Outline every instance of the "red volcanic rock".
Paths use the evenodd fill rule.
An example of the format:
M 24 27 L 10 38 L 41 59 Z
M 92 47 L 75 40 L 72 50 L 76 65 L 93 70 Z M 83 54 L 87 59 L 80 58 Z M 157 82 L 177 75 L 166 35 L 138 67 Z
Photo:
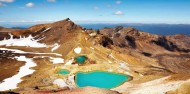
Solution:
M 78 88 L 70 90 L 66 89 L 58 90 L 34 90 L 30 89 L 24 90 L 19 91 L 19 93 L 21 93 L 24 94 L 22 93 L 29 94 L 27 93 L 34 94 L 121 94 L 119 93 L 118 92 L 109 90 L 103 89 L 92 87 L 86 87 L 84 88 Z

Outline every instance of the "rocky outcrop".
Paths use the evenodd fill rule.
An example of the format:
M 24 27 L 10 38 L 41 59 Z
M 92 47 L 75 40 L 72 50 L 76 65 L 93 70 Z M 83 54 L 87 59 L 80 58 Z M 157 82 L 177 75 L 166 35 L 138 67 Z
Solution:
M 112 28 L 105 28 L 101 30 L 100 29 L 100 34 L 101 34 L 107 37 L 107 39 L 110 39 L 105 41 L 106 45 L 101 43 L 99 43 L 105 47 L 110 46 L 108 47 L 109 49 L 111 47 L 111 43 L 109 43 L 109 42 L 113 42 L 112 45 L 112 49 L 116 50 L 120 49 L 124 49 L 120 52 L 124 53 L 128 53 L 130 52 L 134 54 L 139 53 L 147 57 L 149 57 L 153 58 L 157 60 L 159 64 L 167 70 L 173 73 L 178 73 L 189 72 L 189 63 L 190 54 L 189 56 L 190 50 L 190 42 L 188 41 L 190 38 L 189 36 L 182 35 L 164 36 L 160 36 L 143 32 L 131 27 L 126 28 L 119 26 L 120 27 Z M 104 40 L 106 39 L 101 39 Z
M 3 40 L 6 35 L 7 40 L 8 38 L 9 40 L 9 36 L 10 34 L 13 35 L 13 38 L 27 37 L 27 36 L 31 35 L 37 39 L 41 39 L 41 41 L 40 42 L 48 44 L 52 44 L 56 42 L 57 43 L 59 41 L 63 42 L 65 39 L 66 38 L 71 34 L 69 33 L 76 33 L 77 31 L 81 31 L 82 29 L 83 28 L 79 26 L 74 23 L 68 18 L 69 19 L 67 19 L 53 23 L 49 24 L 42 24 L 33 26 L 27 29 L 18 30 L 8 29 L 7 29 L 6 33 L 4 29 L 0 31 L 0 40 Z M 45 36 L 45 40 L 44 38 Z
M 147 33 L 140 31 L 130 27 L 126 28 L 119 26 L 120 27 L 112 28 L 105 28 L 101 30 L 100 29 L 100 34 L 104 34 L 103 35 L 108 37 L 113 41 L 113 45 L 117 46 L 121 48 L 130 48 L 140 50 L 143 52 L 145 51 L 140 48 L 146 49 L 148 47 L 152 47 L 147 49 L 149 49 L 149 50 L 157 48 L 161 49 L 160 50 L 160 51 L 164 51 L 166 50 L 172 52 L 183 52 L 188 53 L 190 51 L 189 47 L 190 45 L 189 41 L 187 41 L 189 38 L 189 36 L 180 35 L 168 36 L 160 36 Z M 164 48 L 162 49 L 159 48 Z

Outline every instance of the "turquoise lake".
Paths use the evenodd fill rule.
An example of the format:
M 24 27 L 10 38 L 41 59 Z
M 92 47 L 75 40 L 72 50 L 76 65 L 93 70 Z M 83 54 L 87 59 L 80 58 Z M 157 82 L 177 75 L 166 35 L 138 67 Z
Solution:
M 87 58 L 86 56 L 79 56 L 74 59 L 78 62 L 77 63 L 81 64 L 85 62 Z
M 58 70 L 58 74 L 61 74 L 66 75 L 70 73 L 68 70 L 64 69 L 59 71 Z
M 76 81 L 77 86 L 83 88 L 81 87 L 91 86 L 96 87 L 109 89 L 114 88 L 122 84 L 130 79 L 130 76 L 123 74 L 119 74 L 110 72 L 98 71 L 92 71 L 94 72 L 89 72 L 87 73 L 83 72 L 79 72 L 76 74 L 76 78 L 75 83 Z

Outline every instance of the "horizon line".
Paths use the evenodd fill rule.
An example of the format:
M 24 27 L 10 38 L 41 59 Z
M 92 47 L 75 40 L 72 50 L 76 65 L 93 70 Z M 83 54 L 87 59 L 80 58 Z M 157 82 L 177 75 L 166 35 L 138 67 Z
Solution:
M 190 26 L 190 21 L 189 23 L 179 22 L 160 22 L 156 21 L 146 22 L 139 22 L 125 21 L 87 21 L 83 20 L 79 21 L 75 20 L 71 20 L 75 23 L 78 24 L 189 24 Z M 60 20 L 52 20 L 48 21 L 0 21 L 0 25 L 5 24 L 23 24 L 21 23 L 26 24 L 33 24 L 31 23 L 35 24 L 33 23 L 40 24 L 51 23 L 59 21 L 62 21 Z

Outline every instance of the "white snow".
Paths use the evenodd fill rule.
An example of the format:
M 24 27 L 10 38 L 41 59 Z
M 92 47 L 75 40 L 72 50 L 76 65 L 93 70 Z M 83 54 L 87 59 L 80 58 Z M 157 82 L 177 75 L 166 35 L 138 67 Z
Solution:
M 50 61 L 54 63 L 52 64 L 57 64 L 64 63 L 64 59 L 60 58 L 56 58 L 50 57 L 51 60 Z
M 80 54 L 82 50 L 82 48 L 78 47 L 74 49 L 74 52 L 78 54 Z
M 71 65 L 73 63 L 74 59 L 71 59 L 67 61 L 65 65 Z
M 25 52 L 21 50 L 13 49 L 4 48 L 0 48 L 0 50 L 12 51 L 14 53 L 27 54 L 31 54 L 44 55 L 50 54 L 59 56 L 63 56 L 61 54 L 55 53 L 41 53 L 29 52 Z
M 35 40 L 30 34 L 28 37 L 20 37 L 19 39 L 15 39 L 14 40 L 13 35 L 10 34 L 10 39 L 5 39 L 1 41 L 0 40 L 0 45 L 1 45 L 5 46 L 3 45 L 8 46 L 25 46 L 29 47 L 40 48 L 47 47 L 47 45 L 46 44 L 38 43 L 39 40 Z
M 17 84 L 21 82 L 22 81 L 21 78 L 28 75 L 34 73 L 32 72 L 36 71 L 29 68 L 37 66 L 36 65 L 33 61 L 33 60 L 29 58 L 27 58 L 24 56 L 20 56 L 18 57 L 14 57 L 19 61 L 25 61 L 26 62 L 25 65 L 20 68 L 19 73 L 11 77 L 6 79 L 1 83 L 0 84 L 0 91 L 3 91 L 17 88 Z
M 64 87 L 69 87 L 71 89 L 75 87 L 76 87 L 74 79 L 75 75 L 71 75 L 63 79 L 58 78 L 60 79 L 55 79 L 53 82 L 53 84 L 63 88 Z
M 91 33 L 88 35 L 92 36 L 92 37 L 97 35 L 97 33 Z
M 63 56 L 61 54 L 55 53 L 32 53 L 31 51 L 31 54 L 35 54 L 44 55 L 53 54 L 51 55 Z
M 60 79 L 55 79 L 53 82 L 53 84 L 58 86 L 62 88 L 65 87 L 69 87 L 70 89 L 75 88 L 76 88 L 75 81 L 74 79 L 75 75 L 71 75 L 63 79 L 58 78 Z
M 24 54 L 28 52 L 20 51 L 22 50 L 12 49 L 4 48 L 0 48 L 0 50 L 11 51 L 14 53 L 19 53 Z
M 53 81 L 53 84 L 63 88 L 63 87 L 67 87 L 68 86 L 64 80 L 62 79 L 57 79 Z
M 75 79 L 75 75 L 71 75 L 67 77 L 69 78 L 66 79 L 66 83 L 67 83 L 69 88 L 71 89 L 76 87 L 74 77 Z
M 59 48 L 61 46 L 57 43 L 56 42 L 53 46 L 53 48 L 51 50 L 52 52 Z
M 50 27 L 41 32 L 42 33 L 47 31 L 51 29 Z
M 53 64 L 57 64 L 64 63 L 64 59 L 62 58 L 57 58 L 49 56 L 36 56 L 32 58 L 46 58 L 46 57 L 50 59 L 50 60 Z

